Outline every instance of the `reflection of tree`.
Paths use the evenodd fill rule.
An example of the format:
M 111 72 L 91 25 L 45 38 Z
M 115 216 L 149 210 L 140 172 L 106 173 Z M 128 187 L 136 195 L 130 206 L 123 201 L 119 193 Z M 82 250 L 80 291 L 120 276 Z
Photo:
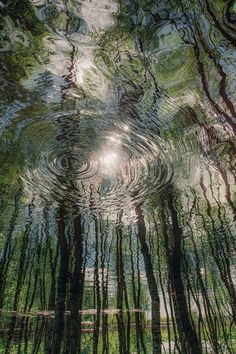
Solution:
M 86 257 L 84 250 L 83 237 L 83 233 L 81 215 L 79 215 L 74 218 L 74 235 L 73 239 L 74 249 L 74 268 L 72 272 L 72 276 L 70 290 L 70 306 L 71 314 L 70 325 L 71 329 L 70 336 L 71 353 L 80 352 L 81 348 L 81 316 L 78 311 L 82 309 L 84 286 L 84 280 L 85 264 L 84 257 Z
M 181 248 L 182 234 L 181 228 L 179 224 L 177 212 L 174 205 L 174 200 L 173 193 L 171 190 L 167 197 L 167 203 L 170 213 L 171 223 L 172 223 L 170 232 L 173 239 L 169 239 L 167 232 L 168 228 L 167 227 L 165 214 L 162 211 L 163 234 L 166 251 L 172 296 L 174 306 L 175 316 L 182 351 L 188 353 L 201 353 L 202 351 L 201 346 L 196 335 L 196 333 L 191 321 L 188 309 L 183 280 L 182 279 L 182 252 Z
M 19 205 L 21 194 L 21 190 L 19 190 L 15 195 L 15 204 L 12 216 L 11 218 L 9 230 L 6 237 L 4 247 L 1 255 L 0 264 L 0 308 L 3 308 L 4 294 L 6 283 L 6 278 L 8 271 L 8 267 L 13 255 L 14 249 L 14 244 L 11 244 L 14 242 L 13 235 L 14 230 L 17 222 L 17 218 L 19 213 Z
M 136 263 L 137 271 L 137 275 L 136 277 L 135 270 L 134 256 L 135 254 L 133 248 L 132 249 L 134 236 L 132 233 L 130 228 L 129 231 L 130 237 L 129 244 L 130 256 L 132 283 L 133 302 L 135 310 L 136 309 L 140 309 L 142 306 L 140 299 L 141 287 L 140 273 L 139 262 L 139 253 L 138 249 L 136 250 L 137 254 L 137 259 Z M 139 312 L 135 312 L 135 318 L 136 340 L 136 347 L 138 352 L 140 352 L 141 348 L 142 348 L 143 353 L 146 353 L 146 349 L 145 345 L 143 329 L 142 316 Z
M 122 220 L 122 211 L 118 216 L 118 221 L 117 219 L 118 224 L 116 228 L 116 261 L 117 283 L 117 308 L 119 311 L 117 315 L 117 320 L 119 340 L 119 349 L 120 353 L 128 353 L 130 349 L 130 323 L 129 312 L 127 315 L 127 323 L 125 324 L 124 318 L 124 314 L 123 310 L 124 308 L 123 303 L 124 301 L 127 309 L 129 309 L 127 289 L 126 287 L 125 274 L 124 264 L 123 257 L 123 250 L 122 243 L 123 239 L 122 224 L 121 226 Z M 125 332 L 127 328 L 127 333 Z
M 154 270 L 153 268 L 151 256 L 148 247 L 146 239 L 146 230 L 143 213 L 140 206 L 137 206 L 136 209 L 137 220 L 138 232 L 138 236 L 140 243 L 141 248 L 141 252 L 143 256 L 148 286 L 151 298 L 152 314 L 152 331 L 153 349 L 153 353 L 157 354 L 161 352 L 161 342 L 160 319 L 160 302 L 157 284 L 154 274 Z
M 51 352 L 55 354 L 59 352 L 64 330 L 64 324 L 65 304 L 68 278 L 69 274 L 68 270 L 69 266 L 69 257 L 68 242 L 65 231 L 66 229 L 66 211 L 64 205 L 59 206 L 58 219 L 58 241 L 60 252 L 60 264 L 58 277 L 57 290 L 57 297 L 55 307 L 55 313 L 54 328 Z

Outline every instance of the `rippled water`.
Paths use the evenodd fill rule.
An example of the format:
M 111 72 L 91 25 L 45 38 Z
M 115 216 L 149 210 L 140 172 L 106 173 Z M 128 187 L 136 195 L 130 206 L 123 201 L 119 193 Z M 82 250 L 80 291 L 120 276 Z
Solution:
M 0 209 L 0 353 L 11 353 L 115 353 L 182 353 L 236 353 L 236 229 L 235 147 L 236 117 L 235 105 L 236 43 L 236 2 L 232 0 L 162 0 L 156 1 L 116 0 L 2 0 L 0 4 L 0 115 L 0 163 Z

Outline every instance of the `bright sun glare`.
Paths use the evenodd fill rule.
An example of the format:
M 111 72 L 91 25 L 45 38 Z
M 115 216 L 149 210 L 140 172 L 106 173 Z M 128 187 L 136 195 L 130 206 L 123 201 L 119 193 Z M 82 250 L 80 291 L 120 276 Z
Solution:
M 117 166 L 118 160 L 118 156 L 116 152 L 108 151 L 110 152 L 105 152 L 104 155 L 100 156 L 99 158 L 100 168 L 102 173 L 110 174 L 114 172 L 114 168 Z

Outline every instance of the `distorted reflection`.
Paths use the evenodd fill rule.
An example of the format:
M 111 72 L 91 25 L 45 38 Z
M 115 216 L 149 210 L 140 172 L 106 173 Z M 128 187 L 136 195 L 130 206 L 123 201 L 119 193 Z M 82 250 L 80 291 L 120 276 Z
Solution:
M 119 0 L 14 0 L 0 2 L 0 115 L 0 165 L 0 353 L 9 354 L 129 354 L 173 354 L 236 354 L 236 209 L 235 138 L 236 126 L 235 89 L 236 1 L 215 0 Z
M 118 161 L 118 157 L 116 152 L 108 152 L 110 151 L 106 152 L 105 151 L 104 155 L 99 158 L 100 166 L 101 169 L 103 173 L 108 174 L 110 174 L 114 172 L 114 169 L 117 165 Z

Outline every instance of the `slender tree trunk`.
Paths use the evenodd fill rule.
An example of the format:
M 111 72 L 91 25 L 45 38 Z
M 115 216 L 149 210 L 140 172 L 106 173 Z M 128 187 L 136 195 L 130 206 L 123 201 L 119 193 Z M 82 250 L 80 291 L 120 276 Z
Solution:
M 70 334 L 70 354 L 80 353 L 81 349 L 81 315 L 78 311 L 82 309 L 83 296 L 84 286 L 84 280 L 83 257 L 83 235 L 81 215 L 80 214 L 75 217 L 74 222 L 74 237 L 73 241 L 74 249 L 74 264 L 71 282 L 70 293 L 70 306 L 71 312 L 70 325 L 71 329 Z
M 138 235 L 139 240 L 141 247 L 141 252 L 143 256 L 148 286 L 151 298 L 152 314 L 152 330 L 153 350 L 153 354 L 161 354 L 161 343 L 162 343 L 161 339 L 160 316 L 160 301 L 157 283 L 154 273 L 151 256 L 148 247 L 146 240 L 146 230 L 144 218 L 143 213 L 140 206 L 137 206 L 135 209 L 137 217 Z
M 58 228 L 58 240 L 60 251 L 60 266 L 58 280 L 57 295 L 54 324 L 53 336 L 52 343 L 51 354 L 60 354 L 61 342 L 63 337 L 64 329 L 64 321 L 65 305 L 68 275 L 69 257 L 68 244 L 65 233 L 65 210 L 63 205 L 60 205 L 59 211 Z

